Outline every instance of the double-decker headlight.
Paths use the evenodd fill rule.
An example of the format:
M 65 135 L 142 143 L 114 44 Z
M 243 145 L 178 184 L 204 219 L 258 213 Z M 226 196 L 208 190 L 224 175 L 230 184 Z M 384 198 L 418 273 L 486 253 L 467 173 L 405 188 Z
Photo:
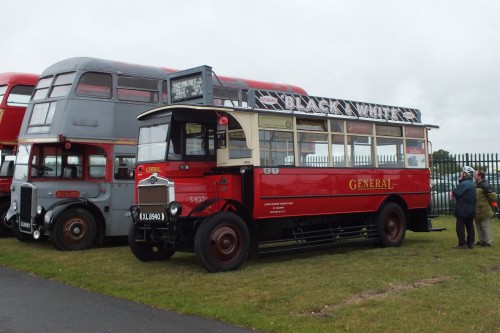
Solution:
M 37 208 L 37 214 L 40 215 L 45 212 L 44 208 L 42 207 L 44 206 L 38 205 Z
M 182 207 L 180 203 L 176 201 L 171 201 L 168 207 L 168 212 L 170 216 L 174 217 L 181 214 L 182 208 Z

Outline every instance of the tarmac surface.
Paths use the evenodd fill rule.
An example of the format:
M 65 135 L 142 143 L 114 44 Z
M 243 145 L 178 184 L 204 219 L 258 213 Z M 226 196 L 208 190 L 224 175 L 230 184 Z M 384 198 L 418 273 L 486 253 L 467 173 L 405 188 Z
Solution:
M 87 291 L 79 288 L 69 286 L 50 280 L 39 278 L 24 272 L 4 267 L 0 265 L 0 333 L 67 333 L 134 332 L 132 333 L 146 332 L 151 333 L 162 332 L 209 333 L 215 332 L 240 333 L 257 332 L 252 330 L 240 328 L 217 321 L 190 315 L 183 315 L 168 311 Z

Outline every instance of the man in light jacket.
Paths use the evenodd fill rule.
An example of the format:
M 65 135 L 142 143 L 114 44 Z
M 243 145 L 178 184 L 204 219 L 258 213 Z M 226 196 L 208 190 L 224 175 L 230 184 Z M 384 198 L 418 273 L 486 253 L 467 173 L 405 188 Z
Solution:
M 476 208 L 475 223 L 479 241 L 475 244 L 484 247 L 488 247 L 492 245 L 493 239 L 492 223 L 491 218 L 493 215 L 493 211 L 490 202 L 497 202 L 497 197 L 496 192 L 493 191 L 489 183 L 485 179 L 485 174 L 483 170 L 479 170 L 474 173 L 474 179 L 476 183 Z

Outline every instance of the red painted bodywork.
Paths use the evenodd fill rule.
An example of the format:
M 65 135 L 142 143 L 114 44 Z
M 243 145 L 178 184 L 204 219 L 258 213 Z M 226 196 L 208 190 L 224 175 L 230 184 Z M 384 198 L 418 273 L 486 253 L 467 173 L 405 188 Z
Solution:
M 0 86 L 8 85 L 4 96 L 0 101 L 0 150 L 3 147 L 8 147 L 11 149 L 16 146 L 20 128 L 22 123 L 26 107 L 22 106 L 11 106 L 7 105 L 7 100 L 12 88 L 19 85 L 34 86 L 36 85 L 39 76 L 34 74 L 18 73 L 9 72 L 5 73 L 0 73 Z M 0 194 L 7 194 L 11 192 L 10 188 L 12 177 L 0 177 Z
M 14 73 L 0 73 L 0 85 L 8 85 L 6 93 L 2 101 L 0 101 L 0 107 L 3 111 L 0 117 L 0 145 L 14 145 L 16 144 L 26 107 L 14 106 L 8 106 L 6 101 L 12 87 L 19 85 L 35 86 L 39 76 L 34 74 Z
M 371 212 L 376 212 L 387 197 L 397 194 L 405 201 L 409 209 L 424 209 L 430 204 L 429 177 L 429 169 L 360 169 L 338 168 L 262 168 L 253 169 L 253 208 L 249 212 L 254 220 L 274 218 Z M 228 174 L 210 174 L 216 163 L 170 162 L 141 165 L 137 165 L 136 188 L 138 181 L 149 177 L 153 172 L 174 182 L 175 186 L 175 199 L 183 205 L 182 216 L 187 216 L 196 205 L 208 199 L 230 199 L 241 202 L 242 198 L 242 183 L 240 175 Z M 215 204 L 201 214 L 208 215 L 216 212 L 221 208 Z M 185 165 L 189 165 L 189 170 L 185 170 Z M 223 200 L 217 204 L 222 205 Z

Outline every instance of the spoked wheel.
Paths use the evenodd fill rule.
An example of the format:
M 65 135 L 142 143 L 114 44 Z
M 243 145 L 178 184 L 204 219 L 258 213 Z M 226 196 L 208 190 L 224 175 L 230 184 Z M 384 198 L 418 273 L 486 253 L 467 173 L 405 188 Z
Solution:
M 406 230 L 406 218 L 403 210 L 398 204 L 394 203 L 386 203 L 378 213 L 376 219 L 377 227 L 380 240 L 383 246 L 399 246 L 403 241 L 405 236 Z
M 12 230 L 12 224 L 4 220 L 7 214 L 9 207 L 9 202 L 4 202 L 0 204 L 0 237 L 11 236 L 13 235 Z
M 57 220 L 53 230 L 51 232 L 51 240 L 56 248 L 60 250 L 81 250 L 88 249 L 93 244 L 96 234 L 96 224 L 94 218 L 87 210 L 80 208 L 73 208 L 64 212 Z
M 250 246 L 250 237 L 248 229 L 243 220 L 238 216 L 229 212 L 222 212 L 207 218 L 202 222 L 196 234 L 194 247 L 196 255 L 201 265 L 211 272 L 227 271 L 234 270 L 240 267 L 247 256 Z
M 130 248 L 133 254 L 140 260 L 144 262 L 154 261 L 158 261 L 170 259 L 175 253 L 175 249 L 173 244 L 166 244 L 163 242 L 153 242 L 149 236 L 148 232 L 143 228 L 139 228 L 139 225 L 132 224 L 129 230 L 128 240 Z

